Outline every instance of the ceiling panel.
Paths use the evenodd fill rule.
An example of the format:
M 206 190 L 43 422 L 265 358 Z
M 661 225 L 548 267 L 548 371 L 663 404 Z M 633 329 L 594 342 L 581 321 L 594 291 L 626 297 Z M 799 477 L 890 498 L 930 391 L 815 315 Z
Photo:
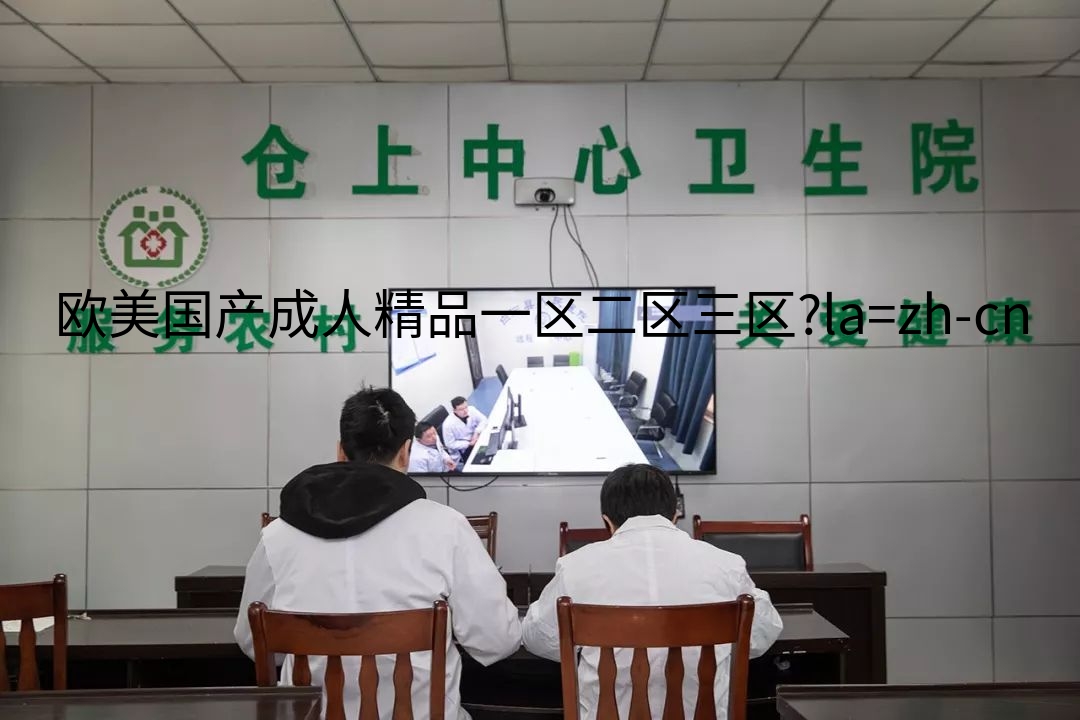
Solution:
M 206 39 L 231 64 L 251 67 L 278 66 L 353 66 L 365 64 L 363 59 L 343 22 L 335 25 L 209 25 L 198 28 Z
M 785 62 L 810 25 L 810 21 L 733 21 L 725 22 L 703 21 L 665 21 L 662 26 L 653 57 L 653 62 L 664 64 L 764 64 Z
M 236 76 L 224 66 L 220 68 L 99 68 L 100 72 L 114 82 L 121 83 L 179 83 L 184 82 L 205 83 L 238 82 Z
M 182 23 L 181 18 L 162 0 L 4 0 L 13 8 L 35 23 L 74 23 L 129 24 Z
M 988 0 L 834 0 L 823 17 L 830 19 L 934 19 L 938 18 L 955 19 L 968 19 L 987 5 Z
M 655 21 L 659 19 L 663 8 L 663 0 L 592 0 L 585 2 L 578 0 L 545 0 L 541 2 L 534 0 L 504 0 L 507 20 L 511 22 L 562 21 Z
M 803 64 L 831 63 L 888 64 L 924 61 L 940 48 L 963 24 L 963 20 L 897 20 L 887 21 L 854 20 L 850 21 L 821 21 L 814 28 L 793 58 L 793 62 Z
M 49 67 L 81 67 L 81 63 L 31 26 L 25 25 L 0 25 L 0 66 Z
M 545 66 L 566 65 L 642 65 L 646 63 L 656 28 L 656 23 L 509 23 L 508 38 L 512 64 Z
M 1041 75 L 1051 69 L 1055 63 L 1045 63 L 985 64 L 960 64 L 930 63 L 919 72 L 918 77 L 930 78 L 1015 77 L 1029 77 Z
M 331 0 L 172 0 L 178 11 L 186 18 L 195 24 L 214 23 L 244 23 L 248 24 L 279 23 L 340 22 L 341 18 Z
M 340 5 L 348 18 L 355 22 L 496 22 L 501 21 L 498 0 L 339 0 Z
M 825 0 L 670 0 L 666 16 L 669 20 L 678 19 L 814 19 L 826 4 Z
M 781 69 L 782 64 L 775 64 L 721 65 L 717 64 L 705 65 L 650 65 L 646 79 L 659 81 L 666 80 L 707 81 L 730 80 L 762 80 L 775 78 Z
M 641 80 L 645 69 L 644 64 L 633 66 L 614 65 L 610 66 L 540 66 L 518 65 L 513 66 L 513 73 L 515 81 L 545 82 L 561 82 L 636 81 Z
M 0 67 L 0 82 L 21 83 L 25 82 L 42 83 L 77 83 L 104 82 L 101 78 L 93 72 L 85 67 L 71 68 L 8 68 Z
M 237 72 L 248 82 L 367 82 L 374 79 L 367 67 L 236 67 Z
M 505 81 L 509 79 L 507 68 L 503 65 L 490 67 L 429 68 L 375 68 L 381 80 L 392 82 L 494 82 Z
M 361 45 L 374 65 L 407 67 L 490 66 L 506 63 L 502 26 L 498 23 L 458 23 L 452 24 L 414 23 L 410 24 L 353 24 L 354 29 Z
M 187 26 L 143 26 L 109 25 L 93 26 L 51 25 L 42 29 L 89 64 L 96 66 L 121 67 L 214 67 L 222 65 L 220 61 L 203 41 Z
M 1080 18 L 1080 0 L 997 0 L 983 15 L 989 17 L 1063 17 Z
M 1066 62 L 1050 74 L 1057 76 L 1065 76 L 1080 77 L 1080 61 Z
M 1070 56 L 1080 50 L 1080 19 L 978 19 L 973 22 L 939 54 L 936 60 L 945 61 L 974 62 L 994 61 L 1003 62 L 1027 62 L 1060 60 Z
M 0 5 L 0 23 L 18 23 L 23 22 L 20 17 L 10 10 L 2 5 Z
M 910 77 L 919 67 L 919 63 L 891 64 L 798 64 L 792 63 L 785 68 L 782 78 L 787 79 L 881 79 Z

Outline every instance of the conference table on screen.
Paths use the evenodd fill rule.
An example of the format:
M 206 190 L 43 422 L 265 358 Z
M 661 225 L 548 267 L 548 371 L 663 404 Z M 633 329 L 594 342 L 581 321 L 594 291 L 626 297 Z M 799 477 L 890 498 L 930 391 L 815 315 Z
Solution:
M 626 463 L 647 463 L 647 459 L 615 407 L 587 368 L 580 366 L 517 368 L 510 373 L 497 397 L 472 453 L 462 469 L 463 473 L 506 474 L 513 473 L 564 473 L 607 472 Z M 520 395 L 522 416 L 526 425 L 512 430 L 516 448 L 508 448 L 506 437 L 489 464 L 481 462 L 482 451 L 502 425 L 508 411 L 508 397 L 512 393 L 515 403 Z
M 233 636 L 237 609 L 88 610 L 83 617 L 75 616 L 68 621 L 68 688 L 72 689 L 251 686 L 255 683 L 254 663 L 242 653 Z M 782 605 L 777 607 L 785 625 L 780 637 L 763 657 L 752 659 L 748 688 L 758 717 L 773 717 L 776 685 L 794 683 L 845 683 L 849 638 L 807 605 Z M 510 657 L 486 667 L 462 652 L 461 699 L 471 705 L 556 708 L 562 703 L 559 664 L 533 655 L 523 648 Z M 53 627 L 37 634 L 37 652 L 42 683 L 51 680 Z M 17 634 L 6 634 L 8 668 L 14 670 L 18 663 Z M 517 608 L 523 617 L 527 608 Z

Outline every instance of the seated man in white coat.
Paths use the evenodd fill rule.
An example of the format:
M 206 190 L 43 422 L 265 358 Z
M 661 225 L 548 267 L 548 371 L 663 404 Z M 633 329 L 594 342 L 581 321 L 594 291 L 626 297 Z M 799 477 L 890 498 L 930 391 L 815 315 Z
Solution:
M 424 422 L 419 422 L 416 427 L 410 455 L 408 470 L 411 473 L 442 473 L 453 472 L 457 466 L 456 461 L 448 454 L 441 441 L 434 425 Z
M 442 436 L 448 452 L 459 465 L 463 465 L 476 443 L 482 430 L 486 427 L 488 420 L 486 416 L 478 410 L 470 407 L 464 397 L 458 396 L 451 400 L 452 413 L 444 420 L 442 428 Z
M 523 625 L 524 644 L 531 653 L 554 660 L 559 660 L 559 632 L 555 601 L 564 595 L 581 604 L 658 606 L 685 605 L 732 601 L 745 592 L 755 597 L 750 656 L 756 657 L 764 653 L 779 636 L 783 624 L 767 593 L 754 586 L 742 557 L 693 539 L 673 524 L 676 514 L 676 493 L 666 472 L 646 464 L 622 466 L 607 477 L 601 491 L 601 510 L 605 524 L 614 533 L 610 540 L 589 544 L 557 560 L 555 577 L 529 609 Z M 594 720 L 598 703 L 598 649 L 583 647 L 578 663 L 580 716 L 585 720 Z M 650 650 L 649 702 L 653 717 L 659 717 L 664 707 L 666 688 L 665 675 L 666 649 Z M 716 717 L 726 719 L 730 668 L 730 646 L 716 646 L 717 668 L 715 685 Z M 620 717 L 628 717 L 631 690 L 630 677 L 631 650 L 616 650 L 616 694 Z M 684 647 L 684 718 L 694 717 L 698 686 L 696 671 L 700 650 Z
M 425 489 L 405 474 L 417 417 L 397 392 L 387 389 L 364 389 L 347 399 L 341 412 L 338 461 L 307 468 L 281 490 L 280 517 L 262 530 L 261 538 L 248 564 L 240 609 L 235 628 L 235 638 L 247 656 L 255 656 L 247 612 L 251 602 L 261 601 L 273 610 L 315 613 L 357 613 L 431 608 L 436 599 L 448 600 L 452 635 L 472 657 L 485 666 L 513 654 L 520 646 L 520 623 L 517 609 L 507 597 L 506 584 L 478 536 L 464 516 L 452 508 L 426 499 Z M 430 652 L 413 654 L 412 710 L 416 719 L 429 717 L 430 682 L 445 682 L 445 717 L 449 720 L 469 718 L 460 707 L 459 681 L 463 662 L 448 632 L 445 678 L 430 678 Z M 378 657 L 378 698 L 379 718 L 391 719 L 394 708 L 393 657 Z M 355 719 L 359 713 L 359 658 L 344 659 L 346 717 Z M 312 682 L 321 685 L 325 668 L 325 657 L 311 657 Z M 291 681 L 291 657 L 286 657 L 281 676 L 283 685 Z

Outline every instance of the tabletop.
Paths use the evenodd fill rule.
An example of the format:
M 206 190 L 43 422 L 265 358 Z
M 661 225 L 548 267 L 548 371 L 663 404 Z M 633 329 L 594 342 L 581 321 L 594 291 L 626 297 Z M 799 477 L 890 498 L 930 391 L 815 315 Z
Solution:
M 318 688 L 231 688 L 227 689 L 183 689 L 70 691 L 0 694 L 0 716 L 7 720 L 319 720 L 322 691 Z
M 1080 716 L 1080 683 L 1020 683 L 1016 684 L 885 686 L 877 685 L 847 686 L 781 686 L 777 688 L 777 707 L 781 720 L 847 720 L 869 718 L 876 720 L 924 720 L 934 718 L 953 720 L 1077 720 Z

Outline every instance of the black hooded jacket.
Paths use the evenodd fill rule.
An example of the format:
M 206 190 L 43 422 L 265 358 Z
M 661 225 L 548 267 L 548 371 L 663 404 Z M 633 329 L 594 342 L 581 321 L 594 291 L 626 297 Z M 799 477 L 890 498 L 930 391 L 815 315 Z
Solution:
M 310 535 L 325 539 L 344 539 L 361 534 L 416 500 L 426 498 L 425 489 L 409 476 L 383 465 L 360 462 L 337 462 L 313 466 L 303 471 L 287 483 L 280 494 L 280 517 L 286 523 Z

